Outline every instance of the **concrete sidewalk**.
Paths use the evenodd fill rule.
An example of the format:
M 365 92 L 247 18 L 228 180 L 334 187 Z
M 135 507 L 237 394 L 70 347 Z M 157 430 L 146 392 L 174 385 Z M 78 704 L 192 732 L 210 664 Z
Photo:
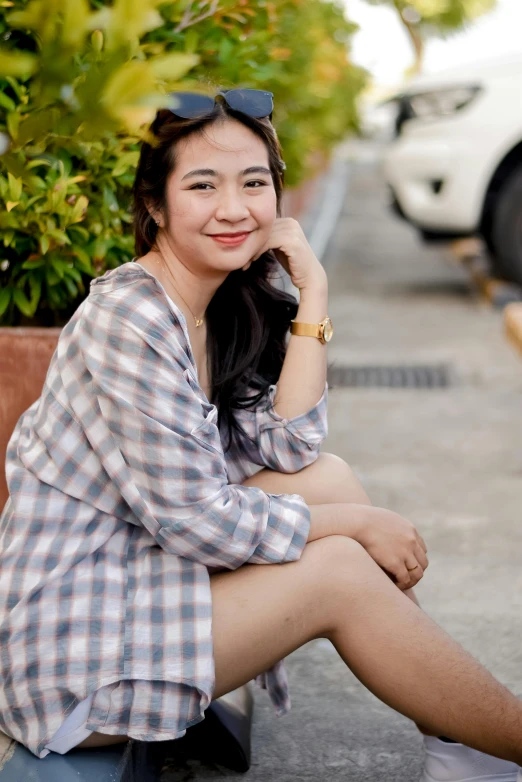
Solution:
M 324 449 L 340 455 L 352 465 L 376 505 L 393 508 L 413 521 L 427 541 L 431 565 L 417 592 L 426 611 L 512 689 L 522 697 L 522 446 L 519 423 L 522 393 L 522 361 L 502 335 L 502 316 L 474 299 L 462 268 L 449 264 L 442 249 L 427 249 L 417 243 L 414 233 L 387 213 L 382 185 L 370 158 L 353 166 L 350 185 L 338 229 L 324 258 L 331 284 L 331 314 L 337 331 L 329 350 L 330 361 L 343 365 L 449 363 L 454 383 L 449 389 L 331 389 L 329 410 L 330 434 Z M 326 641 L 316 641 L 286 659 L 294 704 L 290 716 L 277 720 L 264 692 L 256 690 L 253 767 L 246 777 L 251 782 L 288 782 L 296 780 L 418 782 L 422 759 L 420 737 L 412 724 L 386 707 L 360 685 Z M 193 763 L 185 768 L 164 771 L 163 782 L 187 780 L 237 780 L 239 775 Z

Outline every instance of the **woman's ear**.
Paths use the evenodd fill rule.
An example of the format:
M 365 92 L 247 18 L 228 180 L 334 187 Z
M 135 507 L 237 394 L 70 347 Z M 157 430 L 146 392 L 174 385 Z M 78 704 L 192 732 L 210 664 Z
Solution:
M 162 217 L 160 212 L 151 205 L 153 204 L 146 203 L 146 207 L 150 215 L 158 227 L 162 227 Z

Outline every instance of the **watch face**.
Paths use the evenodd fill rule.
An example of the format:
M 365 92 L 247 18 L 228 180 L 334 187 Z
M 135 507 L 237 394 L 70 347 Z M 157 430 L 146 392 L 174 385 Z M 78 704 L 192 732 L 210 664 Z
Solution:
M 330 318 L 325 318 L 324 323 L 324 338 L 326 342 L 328 342 L 332 339 L 333 333 L 333 326 L 332 322 Z

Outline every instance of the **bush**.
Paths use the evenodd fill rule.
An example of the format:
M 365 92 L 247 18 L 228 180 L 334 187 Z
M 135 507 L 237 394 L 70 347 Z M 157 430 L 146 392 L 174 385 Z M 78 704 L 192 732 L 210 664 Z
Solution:
M 325 153 L 356 124 L 355 98 L 364 85 L 364 74 L 348 64 L 346 44 L 353 30 L 336 3 L 319 0 L 227 0 L 221 1 L 160 3 L 156 0 L 115 0 L 111 4 L 97 0 L 6 0 L 0 8 L 0 34 L 6 43 L 0 50 L 0 128 L 5 150 L 0 159 L 0 194 L 4 207 L 0 215 L 0 325 L 64 325 L 87 293 L 90 279 L 131 259 L 134 250 L 128 202 L 141 140 L 158 107 L 167 105 L 170 90 L 237 86 L 260 87 L 274 91 L 276 106 L 274 121 L 281 137 L 291 185 L 308 174 L 318 151 Z

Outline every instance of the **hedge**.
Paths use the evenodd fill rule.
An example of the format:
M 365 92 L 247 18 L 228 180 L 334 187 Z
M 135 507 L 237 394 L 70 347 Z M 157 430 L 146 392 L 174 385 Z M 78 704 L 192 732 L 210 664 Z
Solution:
M 348 45 L 355 28 L 345 19 L 340 4 L 321 0 L 233 0 L 161 3 L 156 0 L 2 0 L 0 14 L 0 180 L 0 325 L 63 326 L 88 292 L 89 280 L 131 259 L 134 246 L 128 205 L 140 142 L 157 109 L 168 104 L 168 91 L 184 89 L 213 92 L 218 87 L 241 86 L 268 89 L 275 94 L 274 118 L 287 162 L 287 184 L 294 185 L 310 174 L 319 151 L 323 156 L 357 124 L 356 100 L 365 83 L 366 74 L 348 62 Z

